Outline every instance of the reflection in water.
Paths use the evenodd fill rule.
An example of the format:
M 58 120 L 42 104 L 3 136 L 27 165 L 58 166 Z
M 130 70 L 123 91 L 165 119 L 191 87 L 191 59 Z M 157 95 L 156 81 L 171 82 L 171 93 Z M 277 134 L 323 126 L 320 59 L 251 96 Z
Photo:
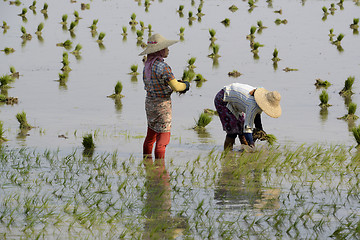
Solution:
M 137 75 L 132 75 L 131 78 L 131 82 L 133 83 L 137 83 L 138 82 L 138 78 Z
M 115 108 L 117 113 L 121 113 L 122 111 L 123 103 L 122 105 L 121 97 L 115 97 L 114 100 L 115 104 Z
M 153 162 L 151 158 L 147 159 L 144 159 L 144 163 L 146 174 L 146 181 L 145 185 L 146 191 L 146 197 L 143 212 L 146 217 L 145 226 L 145 231 L 143 239 L 173 239 L 182 234 L 183 230 L 187 228 L 187 224 L 184 218 L 171 216 L 171 198 L 170 177 L 168 172 L 165 167 L 165 159 L 157 159 Z
M 328 117 L 328 108 L 324 107 L 325 108 L 321 108 L 319 114 L 320 114 L 320 118 L 323 124 L 324 123 L 327 121 Z
M 264 189 L 262 185 L 261 172 L 262 174 L 261 164 L 257 164 L 256 162 L 243 162 L 245 158 L 245 155 L 236 156 L 231 152 L 221 159 L 222 170 L 216 186 L 214 197 L 218 204 L 228 208 L 228 207 L 235 208 L 242 208 L 248 206 L 258 209 L 279 209 L 279 199 L 280 189 Z M 260 161 L 254 158 L 252 161 Z
M 349 107 L 349 105 L 352 101 L 352 96 L 350 95 L 345 95 L 341 96 L 343 97 L 345 105 L 347 106 L 345 107 Z
M 205 129 L 195 129 L 196 132 L 201 143 L 208 143 L 211 139 L 211 134 Z

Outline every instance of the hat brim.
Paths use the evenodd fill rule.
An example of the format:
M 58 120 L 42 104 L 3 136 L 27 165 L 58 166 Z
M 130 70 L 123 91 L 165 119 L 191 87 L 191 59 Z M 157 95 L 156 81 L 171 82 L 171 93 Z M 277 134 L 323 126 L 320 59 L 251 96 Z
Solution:
M 139 56 L 149 54 L 154 53 L 161 50 L 166 48 L 180 41 L 176 40 L 166 40 L 162 42 L 152 46 L 147 46 L 147 47 L 144 51 L 139 54 Z
M 256 102 L 261 109 L 269 116 L 273 118 L 277 118 L 281 116 L 282 112 L 281 105 L 275 106 L 270 105 L 270 104 L 266 98 L 266 93 L 270 92 L 264 88 L 258 88 L 255 90 L 254 97 Z

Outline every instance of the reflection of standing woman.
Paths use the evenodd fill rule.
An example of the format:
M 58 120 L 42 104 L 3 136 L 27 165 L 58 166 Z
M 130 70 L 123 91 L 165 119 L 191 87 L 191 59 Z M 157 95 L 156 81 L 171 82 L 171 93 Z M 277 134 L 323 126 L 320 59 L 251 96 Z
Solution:
M 256 88 L 246 84 L 234 83 L 224 87 L 223 89 L 219 91 L 215 98 L 214 102 L 224 130 L 227 134 L 224 144 L 224 149 L 232 149 L 237 135 L 240 139 L 241 143 L 253 147 L 255 146 L 252 135 L 254 124 L 262 130 L 262 126 L 260 118 L 260 115 L 263 110 L 269 117 L 278 118 L 281 114 L 281 108 L 280 103 L 281 95 L 276 91 L 269 91 L 263 88 Z
M 155 151 L 155 159 L 161 159 L 165 158 L 165 150 L 170 140 L 170 135 L 172 115 L 171 101 L 170 97 L 173 91 L 180 92 L 186 92 L 189 88 L 190 84 L 187 82 L 181 82 L 176 80 L 169 65 L 162 60 L 167 57 L 169 53 L 168 47 L 177 42 L 176 40 L 168 40 L 159 34 L 155 34 L 150 36 L 147 43 L 147 48 L 141 53 L 138 55 L 143 55 L 147 54 L 147 59 L 145 63 L 143 74 L 144 87 L 147 93 L 146 97 L 145 106 L 148 126 L 147 131 L 147 135 L 144 142 L 143 149 L 143 153 L 144 157 L 152 157 L 152 151 L 154 143 L 156 142 Z

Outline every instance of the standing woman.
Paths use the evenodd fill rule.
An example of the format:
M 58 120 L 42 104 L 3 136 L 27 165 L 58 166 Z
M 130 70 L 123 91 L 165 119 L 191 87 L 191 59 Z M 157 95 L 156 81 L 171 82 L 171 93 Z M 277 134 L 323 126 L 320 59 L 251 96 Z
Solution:
M 161 34 L 153 34 L 148 40 L 146 49 L 138 55 L 143 55 L 147 54 L 147 57 L 144 68 L 143 73 L 144 88 L 147 93 L 145 103 L 145 107 L 147 118 L 147 134 L 143 146 L 143 154 L 144 158 L 152 158 L 152 152 L 154 143 L 156 142 L 155 149 L 155 159 L 164 159 L 166 147 L 170 140 L 170 136 L 172 113 L 171 95 L 173 91 L 184 93 L 189 90 L 190 85 L 189 82 L 176 80 L 170 66 L 164 62 L 164 58 L 168 57 L 169 51 L 168 47 L 179 41 L 165 39 Z
M 214 103 L 223 127 L 223 130 L 227 133 L 224 144 L 224 149 L 228 149 L 232 150 L 236 137 L 239 137 L 242 144 L 248 145 L 253 148 L 255 145 L 252 135 L 254 127 L 254 122 L 256 128 L 262 129 L 260 114 L 264 111 L 269 117 L 278 118 L 282 114 L 280 103 L 281 95 L 276 91 L 269 91 L 264 88 L 256 88 L 246 84 L 234 83 L 226 86 L 218 92 L 215 98 Z

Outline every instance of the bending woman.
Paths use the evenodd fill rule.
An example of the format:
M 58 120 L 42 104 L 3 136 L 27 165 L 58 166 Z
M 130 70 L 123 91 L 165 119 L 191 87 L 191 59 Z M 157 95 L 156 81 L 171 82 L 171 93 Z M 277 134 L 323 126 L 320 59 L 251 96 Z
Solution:
M 240 139 L 241 143 L 253 147 L 255 146 L 252 134 L 254 127 L 254 121 L 256 126 L 256 127 L 262 130 L 262 126 L 260 118 L 260 114 L 264 111 L 269 117 L 278 118 L 281 114 L 281 108 L 280 103 L 281 95 L 276 91 L 269 91 L 263 88 L 256 88 L 246 84 L 234 83 L 226 86 L 218 92 L 215 98 L 214 103 L 220 118 L 224 131 L 227 133 L 224 144 L 224 149 L 232 149 L 237 135 Z

